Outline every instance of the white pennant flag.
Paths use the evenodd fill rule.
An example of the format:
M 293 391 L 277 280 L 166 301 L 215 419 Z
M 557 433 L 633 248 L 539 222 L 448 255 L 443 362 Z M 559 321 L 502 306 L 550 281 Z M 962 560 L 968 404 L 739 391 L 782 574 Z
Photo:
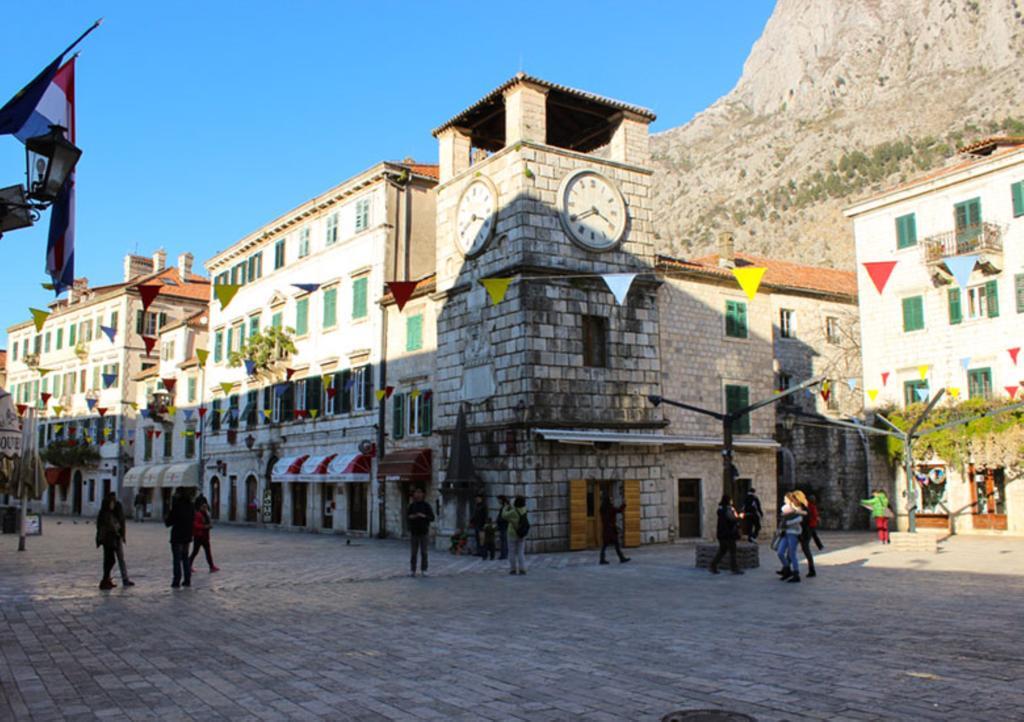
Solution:
M 623 304 L 634 280 L 637 274 L 634 273 L 628 274 L 607 274 L 603 275 L 603 279 L 619 305 Z

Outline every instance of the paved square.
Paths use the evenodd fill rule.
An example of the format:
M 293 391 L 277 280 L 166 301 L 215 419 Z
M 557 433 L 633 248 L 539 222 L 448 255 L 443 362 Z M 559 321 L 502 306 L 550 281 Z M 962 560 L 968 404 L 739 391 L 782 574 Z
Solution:
M 294 719 L 615 720 L 652 719 L 685 708 L 718 708 L 746 713 L 759 720 L 836 719 L 1021 719 L 1024 702 L 1023 643 L 1024 539 L 956 537 L 932 557 L 877 548 L 866 534 L 826 534 L 817 577 L 798 585 L 778 583 L 768 548 L 762 551 L 762 567 L 739 578 L 694 569 L 691 545 L 633 549 L 631 564 L 598 566 L 594 552 L 533 556 L 527 577 L 510 577 L 504 564 L 433 553 L 430 577 L 408 579 L 405 544 L 237 528 L 214 528 L 214 558 L 223 571 L 210 575 L 199 560 L 192 590 L 171 590 L 168 532 L 157 523 L 129 524 L 127 556 L 134 589 L 97 590 L 101 561 L 91 524 L 46 518 L 43 537 L 29 539 L 29 552 L 17 554 L 15 536 L 0 536 L 0 719 Z

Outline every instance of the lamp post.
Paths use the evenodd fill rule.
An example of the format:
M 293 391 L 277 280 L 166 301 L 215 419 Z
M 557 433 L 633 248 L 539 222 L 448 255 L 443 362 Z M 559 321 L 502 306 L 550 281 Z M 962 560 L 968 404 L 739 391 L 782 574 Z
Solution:
M 0 189 L 0 238 L 5 231 L 28 227 L 39 220 L 41 212 L 45 210 L 55 201 L 74 169 L 83 152 L 66 138 L 66 129 L 58 125 L 52 125 L 47 133 L 29 138 L 25 141 L 27 186 L 16 185 Z

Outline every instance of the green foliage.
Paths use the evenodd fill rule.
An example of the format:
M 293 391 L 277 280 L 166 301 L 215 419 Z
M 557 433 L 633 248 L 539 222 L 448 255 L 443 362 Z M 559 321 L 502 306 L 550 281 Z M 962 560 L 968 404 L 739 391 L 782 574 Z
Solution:
M 228 360 L 229 366 L 234 367 L 242 366 L 247 359 L 255 363 L 257 375 L 264 374 L 271 374 L 276 368 L 277 364 L 283 361 L 296 351 L 293 339 L 294 329 L 271 326 L 245 340 L 242 350 L 230 352 Z
M 40 453 L 41 460 L 54 467 L 67 468 L 89 466 L 94 466 L 100 459 L 100 454 L 96 447 L 75 439 L 54 440 L 44 449 Z

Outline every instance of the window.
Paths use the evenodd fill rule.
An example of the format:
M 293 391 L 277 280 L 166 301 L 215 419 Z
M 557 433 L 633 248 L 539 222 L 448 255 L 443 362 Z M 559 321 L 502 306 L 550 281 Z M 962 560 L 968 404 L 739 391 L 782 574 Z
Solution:
M 968 389 L 970 398 L 977 398 L 990 399 L 992 394 L 992 376 L 990 368 L 983 368 L 979 369 L 973 369 L 968 371 Z
M 251 390 L 247 392 L 246 400 L 246 404 L 243 411 L 243 416 L 246 424 L 246 428 L 253 428 L 258 424 L 259 406 L 259 392 L 256 390 Z
M 373 382 L 371 376 L 371 366 L 367 365 L 352 370 L 352 409 L 358 411 L 372 409 Z
M 173 339 L 165 341 L 162 345 L 162 360 L 169 361 L 174 359 L 174 348 L 175 344 Z
M 404 437 L 405 421 L 405 405 L 406 395 L 396 393 L 392 398 L 393 411 L 392 418 L 392 437 L 395 439 L 400 439 Z
M 993 318 L 998 317 L 999 313 L 997 282 L 993 280 L 981 285 L 967 288 L 967 319 Z
M 795 338 L 795 327 L 794 323 L 795 319 L 795 311 L 788 309 L 780 309 L 780 334 L 782 338 Z
M 209 414 L 211 432 L 216 433 L 220 430 L 221 420 L 220 408 L 221 404 L 221 399 L 216 398 L 211 401 L 211 406 Z
M 185 458 L 195 458 L 196 445 L 195 434 L 195 425 L 191 425 L 185 428 L 184 453 Z
M 337 287 L 331 287 L 323 291 L 323 328 L 331 328 L 335 326 L 337 322 Z
M 305 380 L 303 392 L 303 408 L 308 411 L 316 411 L 318 414 L 322 408 L 322 378 L 319 376 L 311 376 Z
M 244 260 L 233 267 L 231 273 L 231 282 L 234 284 L 245 285 L 247 281 L 247 265 Z
M 1024 274 L 1018 274 L 1014 276 L 1015 288 L 1016 307 L 1017 313 L 1024 313 Z
M 423 436 L 431 434 L 432 430 L 432 392 L 424 391 L 414 396 L 410 393 L 407 397 L 408 417 L 408 432 L 410 436 Z
M 83 393 L 87 391 L 87 369 L 81 369 L 80 374 L 79 387 L 79 391 Z
M 828 343 L 835 345 L 839 344 L 841 340 L 841 330 L 838 317 L 826 317 L 826 338 Z
M 47 331 L 44 336 L 44 352 L 47 353 L 50 351 L 51 343 L 51 332 Z
M 904 401 L 906 406 L 916 403 L 928 402 L 930 395 L 928 382 L 924 380 L 912 380 L 904 382 Z
M 254 315 L 249 318 L 248 334 L 248 338 L 258 335 L 260 330 L 259 327 L 260 318 L 259 315 Z
M 238 428 L 240 420 L 239 401 L 239 396 L 236 394 L 232 394 L 228 400 L 228 411 L 227 416 L 229 429 L 234 430 Z
M 423 314 L 406 317 L 406 351 L 413 351 L 420 350 L 423 345 L 422 333 L 423 327 Z
M 254 281 L 262 276 L 262 250 L 249 257 L 247 273 L 249 281 Z
M 92 390 L 98 390 L 101 388 L 101 384 L 100 375 L 101 371 L 100 366 L 93 366 L 92 383 Z
M 302 336 L 308 334 L 308 310 L 309 300 L 307 296 L 298 300 L 296 304 L 296 316 L 295 331 L 297 336 Z
M 289 421 L 293 418 L 294 404 L 294 384 L 286 381 L 283 385 L 279 384 L 274 390 L 274 397 L 273 418 L 275 422 Z
M 590 367 L 608 367 L 607 346 L 607 319 L 603 317 L 590 315 L 582 315 L 582 339 L 583 365 Z
M 215 332 L 214 353 L 214 362 L 217 363 L 221 362 L 223 358 L 223 345 L 224 337 L 223 330 L 218 330 Z
M 922 296 L 914 296 L 902 299 L 903 327 L 904 332 L 910 332 L 924 329 L 923 300 Z
M 119 318 L 118 311 L 115 310 L 110 313 L 110 321 L 109 326 L 116 331 L 118 330 L 118 324 Z
M 352 318 L 355 319 L 365 318 L 367 314 L 368 277 L 365 276 L 355 279 L 353 283 Z
M 902 249 L 914 246 L 917 242 L 916 229 L 916 222 L 915 215 L 912 213 L 896 218 L 897 242 L 897 248 Z
M 144 312 L 140 309 L 136 314 L 136 332 L 142 335 L 151 336 L 155 336 L 159 328 L 167 324 L 167 320 L 166 312 L 158 314 L 154 312 Z M 88 340 L 83 333 L 82 340 Z
M 303 258 L 309 255 L 310 251 L 310 230 L 308 226 L 306 226 L 299 231 L 298 252 L 298 257 Z
M 274 269 L 276 270 L 282 268 L 285 264 L 285 239 L 282 239 L 277 240 L 274 246 Z
M 338 213 L 334 213 L 327 217 L 326 226 L 326 235 L 325 244 L 328 246 L 332 245 L 338 241 Z
M 741 385 L 725 385 L 725 398 L 726 412 L 729 413 L 743 408 L 749 405 L 749 387 Z M 746 434 L 750 433 L 750 417 L 749 414 L 735 420 L 732 425 L 732 432 L 735 434 Z
M 215 285 L 224 285 L 230 283 L 230 274 L 228 271 L 224 271 L 216 276 L 214 281 Z
M 152 429 L 146 429 L 150 433 L 145 433 L 144 444 L 144 461 L 150 461 L 153 457 L 153 446 Z
M 949 324 L 954 325 L 961 323 L 962 319 L 962 311 L 960 289 L 957 287 L 947 289 L 948 299 L 948 308 Z
M 358 232 L 368 229 L 369 225 L 370 199 L 364 198 L 356 202 L 355 217 L 355 231 Z
M 274 328 L 281 329 L 283 324 L 283 317 L 282 312 L 279 311 L 272 314 L 271 325 Z
M 41 335 L 35 335 L 33 339 L 33 352 L 38 355 L 41 351 L 41 345 L 42 339 Z
M 28 352 L 29 346 L 29 342 L 28 338 L 24 338 L 22 346 L 22 354 L 23 358 L 28 355 L 29 351 Z M 72 339 L 71 343 L 74 344 L 74 326 L 72 326 Z
M 237 349 L 235 350 L 241 351 L 245 344 L 245 326 L 244 322 L 239 322 L 234 328 L 234 332 L 236 339 Z
M 779 392 L 783 392 L 792 387 L 792 378 L 791 374 L 780 372 L 778 375 L 778 384 L 777 388 Z
M 15 361 L 18 359 L 18 344 L 15 340 L 12 344 L 12 360 Z
M 975 198 L 954 205 L 954 214 L 956 233 L 956 239 L 958 244 L 972 241 L 980 235 L 982 219 L 980 198 Z
M 748 338 L 747 317 L 747 305 L 742 301 L 726 301 L 726 324 L 725 328 L 727 336 L 735 338 Z
M 56 330 L 55 343 L 55 350 L 60 351 L 63 346 L 63 339 L 64 329 L 60 328 Z M 17 347 L 15 343 L 14 350 L 15 348 L 15 360 L 16 358 L 16 351 Z
M 197 395 L 197 379 L 194 377 L 189 377 L 187 380 L 187 401 L 191 403 L 196 401 Z
M 163 456 L 167 458 L 171 457 L 173 453 L 173 434 L 170 428 L 165 428 L 163 432 L 163 438 L 164 442 L 163 447 Z
M 93 329 L 91 320 L 86 320 L 81 324 L 80 335 L 81 340 L 87 342 L 91 341 L 93 337 Z
M 230 355 L 233 350 L 234 336 L 234 331 L 233 327 L 229 327 L 226 329 L 225 350 L 225 355 L 228 360 L 230 360 Z
M 1013 217 L 1019 217 L 1024 215 L 1024 180 L 1011 184 L 1011 192 L 1013 212 Z

